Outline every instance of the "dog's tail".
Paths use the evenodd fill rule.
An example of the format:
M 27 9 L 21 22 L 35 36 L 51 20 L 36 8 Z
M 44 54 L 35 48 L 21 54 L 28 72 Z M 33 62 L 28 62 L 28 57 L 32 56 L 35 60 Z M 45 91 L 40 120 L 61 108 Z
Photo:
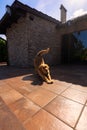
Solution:
M 41 56 L 48 53 L 50 49 L 48 47 L 47 49 L 39 51 L 37 54 L 37 56 Z

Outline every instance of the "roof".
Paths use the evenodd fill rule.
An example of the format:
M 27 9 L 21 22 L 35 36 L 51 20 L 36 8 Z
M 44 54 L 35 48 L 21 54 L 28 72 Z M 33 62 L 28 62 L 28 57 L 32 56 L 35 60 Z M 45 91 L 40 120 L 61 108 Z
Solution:
M 13 4 L 10 6 L 7 5 L 6 7 L 10 7 L 11 11 L 11 16 L 10 14 L 6 12 L 0 21 L 0 34 L 5 34 L 6 33 L 6 29 L 11 26 L 12 23 L 17 22 L 18 19 L 23 16 L 27 13 L 29 12 L 30 13 L 40 17 L 47 20 L 51 22 L 57 23 L 58 25 L 59 21 L 41 12 L 36 10 L 36 9 L 30 7 L 22 3 L 17 0 L 15 0 Z
M 84 15 L 76 17 L 77 18 L 73 18 L 69 20 L 64 23 L 59 24 L 58 23 L 56 27 L 59 29 L 60 28 L 69 27 L 73 25 L 78 24 L 80 22 L 87 21 L 87 14 L 84 14 Z

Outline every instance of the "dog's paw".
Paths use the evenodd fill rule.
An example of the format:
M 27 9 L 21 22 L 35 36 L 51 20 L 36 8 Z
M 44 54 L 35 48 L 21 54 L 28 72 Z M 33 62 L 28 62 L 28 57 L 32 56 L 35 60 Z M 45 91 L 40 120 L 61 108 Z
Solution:
M 53 80 L 51 80 L 51 84 L 53 84 Z
M 53 84 L 53 80 L 49 81 L 46 83 L 50 84 Z

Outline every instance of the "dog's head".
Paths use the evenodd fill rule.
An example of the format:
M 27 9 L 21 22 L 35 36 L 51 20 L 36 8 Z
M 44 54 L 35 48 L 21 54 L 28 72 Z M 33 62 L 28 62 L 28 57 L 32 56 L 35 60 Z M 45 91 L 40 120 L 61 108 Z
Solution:
M 49 66 L 46 64 L 42 64 L 42 66 L 41 64 L 39 68 L 42 73 L 47 76 L 50 72 L 49 71 Z

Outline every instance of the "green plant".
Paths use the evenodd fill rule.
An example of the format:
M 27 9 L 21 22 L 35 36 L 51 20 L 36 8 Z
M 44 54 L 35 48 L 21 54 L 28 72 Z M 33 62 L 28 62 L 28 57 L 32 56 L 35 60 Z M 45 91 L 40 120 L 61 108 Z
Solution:
M 0 62 L 4 62 L 7 61 L 7 50 L 6 41 L 4 39 L 0 38 Z

